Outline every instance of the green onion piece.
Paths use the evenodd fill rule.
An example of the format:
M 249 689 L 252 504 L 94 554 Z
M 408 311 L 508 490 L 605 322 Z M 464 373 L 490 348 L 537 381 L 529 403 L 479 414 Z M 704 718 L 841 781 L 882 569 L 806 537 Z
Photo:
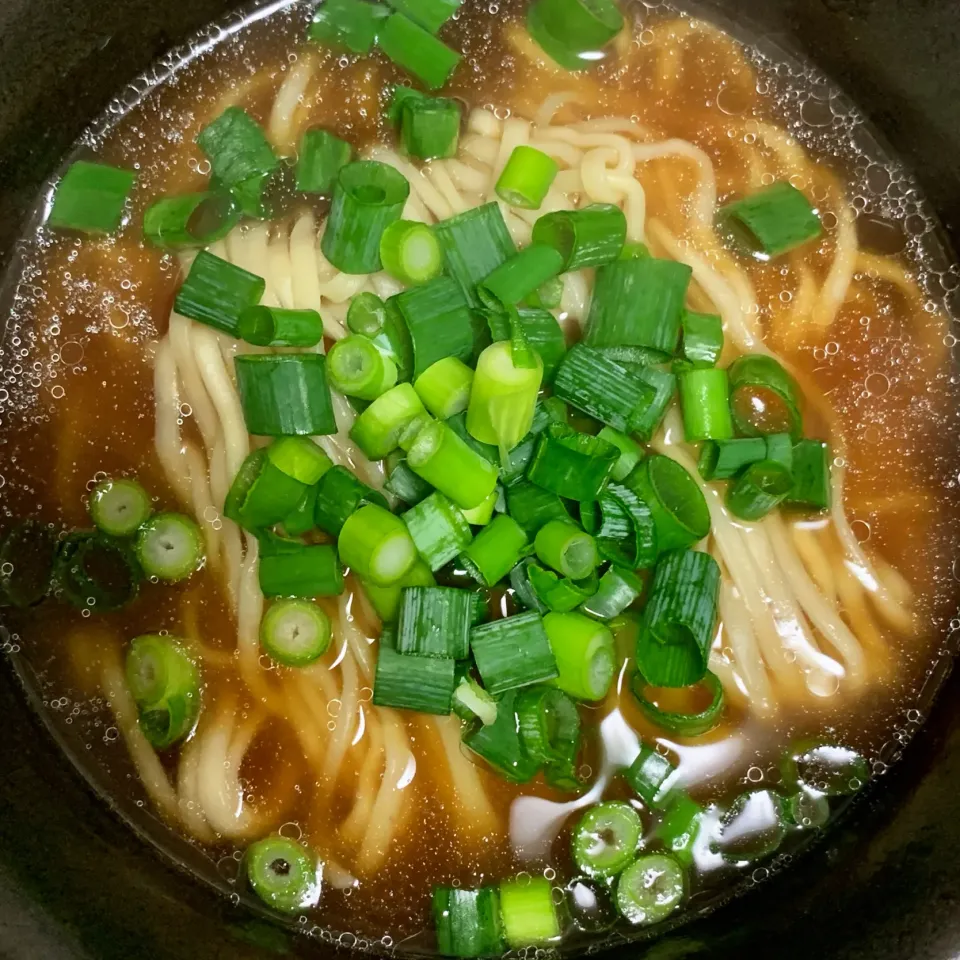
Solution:
M 403 175 L 388 165 L 375 161 L 356 161 L 345 165 L 340 169 L 334 187 L 331 207 L 321 244 L 322 253 L 333 266 L 347 274 L 367 274 L 381 270 L 380 245 L 382 234 L 389 225 L 399 219 L 409 194 L 410 187 Z
M 292 310 L 257 305 L 245 308 L 239 316 L 238 325 L 239 337 L 250 343 L 261 346 L 313 347 L 320 343 L 323 337 L 323 323 L 319 313 L 312 309 Z
M 461 554 L 461 560 L 470 575 L 484 586 L 492 586 L 504 578 L 528 550 L 528 541 L 524 530 L 510 517 L 505 514 L 501 514 L 483 528 Z
M 645 455 L 643 448 L 630 437 L 623 433 L 609 426 L 604 426 L 596 436 L 616 446 L 621 453 L 613 468 L 610 478 L 615 481 L 623 481 Z
M 581 52 L 600 50 L 616 36 L 623 27 L 623 16 L 614 0 L 543 0 L 538 4 L 543 25 L 556 40 L 570 50 Z
M 567 272 L 611 263 L 617 260 L 623 246 L 626 233 L 626 218 L 620 208 L 612 204 L 595 204 L 573 211 L 558 211 L 544 215 L 537 220 L 532 231 L 532 243 L 551 246 L 563 256 L 562 272 Z
M 721 819 L 719 831 L 714 842 L 717 850 L 726 861 L 741 864 L 772 855 L 777 851 L 788 831 L 782 815 L 782 797 L 773 790 L 757 790 L 744 793 L 737 797 Z
M 536 685 L 524 688 L 518 693 L 515 703 L 519 731 L 526 754 L 537 764 L 556 764 L 575 761 L 579 753 L 581 740 L 580 719 L 576 704 L 563 692 L 550 686 Z
M 839 744 L 816 740 L 805 739 L 793 744 L 781 763 L 782 781 L 789 790 L 804 787 L 816 790 L 828 796 L 843 796 L 853 794 L 863 787 L 871 775 L 870 766 L 863 756 L 851 748 Z
M 527 307 L 548 310 L 558 309 L 561 304 L 563 292 L 563 282 L 560 276 L 549 279 L 536 290 L 525 298 L 524 303 Z
M 299 436 L 281 438 L 273 442 L 267 450 L 267 455 L 270 462 L 286 475 L 307 486 L 315 485 L 332 467 L 332 461 L 318 445 L 308 438 Z
M 357 419 L 350 432 L 350 436 L 370 459 L 381 459 L 397 448 L 401 432 L 417 417 L 425 414 L 423 406 L 413 387 L 408 383 L 402 383 L 388 390 L 372 402 Z
M 263 902 L 274 909 L 287 913 L 294 913 L 316 904 L 320 895 L 320 883 L 316 861 L 313 854 L 299 843 L 276 834 L 256 841 L 247 848 L 244 858 L 244 871 L 252 889 Z
M 640 421 L 655 398 L 653 389 L 632 376 L 629 371 L 605 355 L 582 344 L 577 344 L 567 352 L 557 370 L 554 382 L 554 393 L 575 408 L 619 431 L 632 434 L 636 422 Z
M 386 586 L 396 582 L 406 574 L 416 561 L 417 555 L 416 547 L 403 522 L 381 506 L 368 504 L 361 507 L 346 520 L 339 534 L 338 545 L 341 560 L 363 578 L 377 585 Z
M 319 596 L 337 596 L 343 592 L 343 576 L 336 550 L 331 544 L 310 545 L 272 535 L 260 538 L 259 584 L 264 595 L 270 597 L 295 597 L 310 599 Z
M 473 627 L 470 643 L 484 686 L 495 697 L 510 690 L 550 680 L 558 675 L 557 664 L 540 615 L 532 611 Z
M 526 481 L 521 481 L 507 488 L 506 493 L 507 511 L 531 539 L 547 522 L 569 520 L 569 515 L 560 497 L 536 485 Z
M 630 570 L 612 565 L 600 578 L 596 593 L 582 603 L 580 608 L 583 613 L 600 620 L 609 620 L 618 616 L 638 598 L 643 588 L 642 581 Z
M 230 193 L 213 191 L 161 198 L 145 210 L 143 228 L 145 238 L 157 247 L 170 250 L 192 247 L 204 247 L 224 238 L 240 220 L 241 210 Z
M 543 25 L 543 2 L 534 2 L 527 10 L 526 27 L 531 37 L 553 61 L 569 71 L 579 71 L 596 66 L 596 51 L 581 51 L 576 48 L 572 48 L 559 40 Z
M 681 373 L 678 378 L 679 392 L 683 416 L 685 440 L 690 443 L 705 440 L 727 440 L 733 438 L 734 433 L 729 404 L 729 384 L 726 369 L 712 368 L 695 368 Z
M 54 528 L 34 520 L 28 520 L 15 524 L 0 540 L 0 606 L 9 604 L 19 608 L 26 608 L 40 602 L 48 595 L 61 554 L 61 545 Z M 136 594 L 137 576 L 131 576 L 132 594 Z M 86 605 L 85 596 L 80 605 Z
M 308 40 L 363 55 L 369 54 L 386 17 L 390 14 L 387 8 L 376 3 L 367 3 L 362 0 L 326 0 L 317 5 L 308 33 Z
M 481 300 L 489 310 L 516 305 L 547 281 L 559 273 L 563 264 L 561 253 L 549 246 L 533 244 L 508 259 L 488 275 L 478 286 L 478 293 Z
M 629 241 L 625 242 L 620 254 L 619 259 L 623 260 L 638 259 L 646 259 L 652 256 L 645 243 Z
M 633 427 L 633 434 L 642 440 L 649 441 L 659 426 L 676 391 L 676 375 L 654 367 L 636 366 L 624 362 L 620 363 L 642 382 L 652 388 L 654 392 L 653 400 L 643 413 L 636 418 Z
M 407 97 L 400 110 L 400 137 L 402 145 L 408 155 L 424 160 L 455 157 L 457 152 L 461 120 L 461 107 L 457 101 L 445 98 L 418 97 L 412 98 Z
M 650 507 L 630 488 L 621 484 L 610 483 L 595 503 L 581 503 L 581 521 L 586 529 L 594 534 L 600 555 L 604 558 L 631 569 L 648 569 L 654 565 L 658 552 L 656 525 Z M 600 518 L 597 523 L 597 511 Z
M 385 112 L 385 119 L 397 128 L 401 127 L 404 108 L 409 105 L 434 99 L 429 95 L 402 84 L 394 84 L 390 101 Z
M 594 571 L 599 564 L 600 560 L 593 538 L 570 520 L 552 520 L 545 524 L 536 535 L 534 545 L 537 555 L 542 562 L 556 570 L 564 576 L 575 580 L 584 578 Z
M 510 587 L 516 599 L 526 608 L 542 614 L 548 612 L 548 607 L 541 601 L 533 587 L 529 577 L 529 570 L 535 566 L 542 570 L 534 561 L 524 558 L 510 571 L 509 578 Z
M 732 233 L 734 239 L 749 252 L 764 255 L 764 259 L 776 257 L 821 236 L 822 224 L 810 203 L 802 192 L 786 181 L 780 181 L 759 190 L 743 199 L 723 206 L 717 212 L 718 222 Z
M 387 502 L 382 495 L 362 482 L 348 469 L 337 464 L 326 471 L 318 484 L 315 511 L 315 522 L 318 527 L 333 536 L 338 536 L 348 518 L 364 504 L 372 504 L 383 508 L 387 508 Z
M 443 494 L 435 492 L 405 513 L 402 518 L 421 556 L 432 570 L 436 571 L 458 555 L 470 542 L 472 535 L 469 523 L 458 508 Z
M 645 680 L 653 686 L 673 687 L 690 686 L 706 675 L 709 651 L 714 638 L 720 576 L 718 564 L 708 553 L 691 550 L 676 550 L 663 554 L 655 570 L 648 603 L 645 608 L 636 647 L 636 663 Z
M 458 283 L 471 308 L 482 307 L 476 288 L 484 279 L 516 253 L 516 249 L 498 204 L 494 202 L 473 208 L 438 223 L 434 228 L 443 250 L 447 273 Z
M 93 234 L 109 234 L 121 225 L 128 197 L 136 181 L 137 173 L 107 165 L 83 161 L 75 161 L 62 177 L 55 191 L 54 200 L 47 222 L 49 226 Z
M 641 743 L 639 753 L 630 766 L 624 773 L 625 778 L 631 787 L 647 806 L 653 809 L 662 809 L 666 803 L 669 796 L 669 789 L 666 789 L 667 782 L 677 769 L 671 762 L 648 745 Z
M 250 354 L 236 357 L 234 361 L 238 387 L 247 428 L 251 434 L 273 436 L 307 435 L 312 436 L 333 434 L 338 431 L 327 381 L 324 356 L 319 354 Z
M 648 506 L 654 520 L 657 547 L 661 552 L 689 546 L 704 538 L 710 532 L 710 516 L 704 495 L 694 478 L 680 465 L 666 456 L 654 455 L 641 462 L 627 478 L 623 485 L 635 492 Z
M 578 613 L 551 613 L 544 617 L 543 624 L 559 670 L 555 685 L 577 699 L 593 701 L 602 700 L 608 692 L 616 671 L 616 661 L 613 635 L 605 625 Z
M 361 292 L 352 298 L 347 314 L 347 326 L 351 333 L 362 335 L 372 340 L 379 350 L 391 359 L 398 368 L 398 380 L 410 379 L 412 360 L 408 334 L 405 329 L 403 321 L 395 309 L 389 309 L 381 299 L 371 292 Z
M 827 444 L 818 440 L 802 439 L 793 447 L 793 487 L 785 500 L 788 504 L 814 507 L 820 510 L 827 510 L 831 507 L 832 497 L 830 466 L 830 450 Z
M 502 458 L 523 439 L 532 426 L 537 398 L 543 376 L 543 365 L 538 356 L 532 368 L 518 367 L 515 363 L 513 350 L 509 341 L 498 341 L 485 349 L 478 360 L 468 407 L 466 423 L 470 434 L 480 442 L 499 446 Z
M 565 498 L 579 501 L 596 499 L 608 479 L 619 456 L 617 448 L 604 440 L 586 435 L 559 424 L 551 424 L 542 435 L 528 470 L 528 477 L 532 482 Z
M 495 189 L 500 199 L 509 205 L 526 209 L 539 209 L 558 172 L 558 165 L 554 159 L 541 151 L 526 145 L 521 145 L 514 148 L 497 181 Z
M 439 30 L 450 18 L 454 16 L 464 0 L 389 0 L 390 6 L 399 13 L 401 13 L 431 33 L 436 34 Z
M 185 737 L 193 730 L 200 708 L 200 678 L 196 667 L 181 643 L 171 637 L 156 635 L 143 635 L 134 639 L 127 653 L 125 668 L 125 675 L 130 692 L 138 706 L 140 728 L 150 743 L 158 749 L 165 749 Z
M 395 623 L 398 618 L 404 588 L 415 586 L 436 586 L 436 581 L 427 565 L 418 559 L 406 574 L 397 582 L 388 586 L 381 586 L 363 580 L 363 588 L 381 621 L 385 624 Z
M 232 483 L 225 500 L 223 514 L 229 519 L 241 526 L 249 528 L 242 514 L 242 509 L 250 490 L 262 471 L 267 455 L 266 450 L 261 448 L 252 452 L 246 457 Z
M 257 304 L 264 292 L 266 285 L 264 280 L 206 251 L 200 251 L 194 260 L 187 277 L 177 294 L 173 309 L 181 315 L 205 324 L 235 337 L 239 337 L 239 322 L 241 314 L 248 308 Z
M 372 401 L 396 385 L 397 369 L 393 361 L 378 350 L 372 341 L 361 335 L 350 335 L 336 342 L 327 355 L 326 369 L 332 387 L 344 395 Z
M 459 679 L 453 695 L 453 711 L 460 719 L 470 722 L 478 720 L 484 725 L 492 725 L 496 721 L 498 714 L 498 702 L 465 670 L 458 670 Z
M 703 831 L 705 810 L 683 791 L 671 791 L 667 798 L 667 806 L 656 835 L 665 848 L 685 867 L 690 867 L 693 862 L 693 851 Z
M 414 472 L 452 500 L 462 509 L 472 509 L 482 504 L 497 486 L 497 470 L 492 464 L 477 453 L 445 423 L 427 422 L 408 446 L 407 464 Z
M 594 573 L 579 582 L 566 578 L 560 578 L 554 571 L 546 569 L 534 563 L 525 564 L 527 578 L 536 601 L 534 605 L 537 609 L 543 608 L 556 613 L 567 613 L 575 609 L 584 601 L 592 596 L 596 592 L 598 581 Z
M 631 680 L 631 689 L 642 711 L 650 721 L 664 731 L 682 737 L 698 737 L 715 728 L 721 721 L 724 708 L 724 695 L 722 686 L 716 676 L 708 671 L 703 677 L 702 682 L 710 696 L 710 702 L 704 709 L 694 713 L 684 713 L 663 710 L 650 700 L 646 694 L 646 685 L 640 674 L 635 673 Z
M 825 826 L 829 819 L 831 810 L 828 798 L 817 791 L 802 787 L 800 791 L 788 797 L 783 805 L 782 814 L 785 821 L 789 824 L 805 829 L 815 829 Z
M 386 56 L 398 66 L 415 76 L 429 89 L 434 90 L 443 86 L 459 63 L 462 57 L 412 20 L 398 12 L 388 17 L 380 29 L 378 38 L 380 47 Z
M 736 478 L 727 491 L 726 504 L 731 513 L 743 520 L 752 521 L 760 520 L 785 500 L 793 488 L 793 477 L 791 471 L 778 461 L 766 459 L 751 464 Z
M 773 434 L 765 437 L 766 455 L 764 459 L 772 460 L 780 463 L 788 470 L 792 472 L 793 468 L 793 441 L 789 434 Z
M 247 484 L 245 491 L 237 490 L 236 499 L 236 513 L 231 517 L 243 528 L 252 532 L 281 522 L 297 509 L 307 490 L 308 486 L 270 462 L 265 451 L 265 458 L 260 461 L 258 471 L 244 476 L 242 482 Z M 230 508 L 230 494 L 226 508 Z
M 449 887 L 434 887 L 432 898 L 432 908 L 436 933 L 438 954 L 445 957 L 470 958 L 500 956 L 504 949 L 501 927 L 498 890 L 494 887 L 485 887 L 473 890 Z M 406 6 L 410 0 L 392 0 L 396 4 L 402 2 Z
M 136 541 L 136 556 L 146 576 L 174 582 L 185 579 L 198 569 L 204 559 L 202 535 L 198 525 L 192 518 L 176 513 L 158 513 L 146 521 L 138 530 Z
M 457 357 L 449 356 L 441 359 L 434 363 L 418 376 L 414 384 L 414 388 L 428 411 L 439 419 L 446 420 L 466 410 L 468 404 L 474 376 L 473 371 Z
M 545 944 L 558 939 L 562 935 L 551 883 L 543 877 L 531 877 L 526 874 L 514 879 L 502 881 L 500 885 L 500 904 L 504 935 L 510 947 L 515 949 L 532 945 Z
M 483 759 L 507 780 L 518 783 L 526 783 L 537 773 L 537 765 L 525 752 L 519 733 L 519 724 L 515 708 L 517 692 L 510 690 L 497 700 L 497 712 L 495 721 L 491 724 L 478 726 L 464 733 L 462 741 L 465 746 Z
M 234 193 L 243 213 L 252 216 L 260 215 L 260 198 L 268 180 L 279 168 L 280 163 L 260 125 L 240 107 L 228 108 L 197 135 L 196 142 L 210 161 L 213 178 Z
M 300 537 L 314 530 L 316 526 L 315 517 L 317 490 L 316 485 L 307 488 L 300 501 L 294 509 L 283 518 L 282 523 L 284 535 L 291 538 Z
M 508 486 L 520 481 L 526 472 L 538 446 L 540 436 L 552 422 L 565 426 L 567 421 L 567 409 L 565 404 L 556 397 L 549 397 L 538 400 L 534 412 L 533 422 L 527 436 L 512 450 L 506 458 L 501 460 L 501 479 Z
M 389 475 L 383 489 L 392 494 L 401 501 L 411 506 L 418 504 L 431 494 L 433 488 L 413 472 L 407 465 L 405 457 L 397 451 L 388 458 Z
M 682 335 L 682 353 L 685 360 L 697 367 L 710 367 L 715 366 L 722 352 L 724 340 L 722 320 L 719 315 L 705 314 L 684 310 L 681 317 Z
M 330 195 L 341 168 L 351 161 L 352 153 L 352 146 L 324 129 L 311 129 L 304 132 L 300 142 L 296 170 L 296 189 L 301 192 Z
M 553 315 L 546 310 L 533 308 L 521 308 L 516 311 L 516 319 L 528 344 L 541 358 L 544 368 L 543 383 L 552 383 L 556 370 L 567 351 L 563 329 Z M 494 341 L 510 340 L 512 336 L 511 325 L 508 316 L 499 311 L 487 311 L 486 318 Z
M 747 465 L 766 458 L 766 444 L 763 438 L 747 438 L 704 443 L 701 449 L 698 464 L 698 471 L 704 480 L 722 480 L 731 478 Z
M 471 359 L 474 343 L 474 334 L 469 308 L 455 282 L 448 277 L 443 276 L 404 292 L 391 299 L 404 319 L 411 340 L 414 360 L 413 377 L 417 377 L 438 360 L 448 356 L 454 356 L 465 361 Z
M 427 587 L 405 587 L 402 594 L 396 642 L 398 654 L 436 657 L 460 660 L 469 656 L 469 647 L 473 596 L 470 591 L 456 588 L 431 586 Z
M 728 369 L 730 388 L 730 406 L 734 424 L 739 434 L 749 437 L 788 432 L 797 440 L 802 432 L 801 400 L 799 389 L 794 379 L 775 358 L 761 354 L 748 354 L 737 359 Z
M 319 659 L 329 647 L 332 637 L 332 632 L 329 617 L 318 605 L 307 600 L 287 599 L 272 604 L 261 622 L 260 633 L 261 648 L 276 662 L 287 667 L 305 666 Z
M 121 537 L 132 535 L 147 520 L 153 510 L 149 495 L 137 481 L 129 479 L 103 481 L 96 486 L 90 495 L 89 510 L 94 525 L 106 534 Z
M 684 301 L 692 272 L 690 267 L 675 261 L 651 258 L 610 263 L 598 270 L 584 340 L 586 345 L 603 350 L 615 359 L 644 362 L 650 359 L 651 351 L 666 357 L 675 353 L 679 338 Z
M 634 860 L 640 843 L 642 824 L 640 817 L 629 803 L 622 801 L 608 801 L 588 808 L 575 827 L 571 839 L 572 857 L 579 871 L 593 877 L 614 878 L 619 874 Z
M 372 702 L 377 706 L 404 709 L 439 715 L 447 715 L 451 712 L 453 692 L 456 685 L 456 664 L 453 659 L 430 656 L 414 656 L 401 654 L 397 650 L 393 630 L 385 630 L 380 639 Z
M 502 490 L 499 487 L 492 492 L 488 498 L 475 508 L 461 511 L 463 516 L 471 526 L 485 526 L 490 523 L 502 495 Z
M 647 854 L 639 857 L 624 870 L 617 881 L 616 892 L 616 904 L 621 915 L 631 924 L 647 926 L 663 921 L 680 905 L 686 895 L 686 877 L 682 866 L 672 857 L 660 854 Z
M 424 283 L 438 276 L 442 269 L 442 255 L 438 241 L 429 225 L 415 221 L 397 220 L 388 226 L 381 234 L 379 256 L 384 270 L 405 285 L 410 286 Z

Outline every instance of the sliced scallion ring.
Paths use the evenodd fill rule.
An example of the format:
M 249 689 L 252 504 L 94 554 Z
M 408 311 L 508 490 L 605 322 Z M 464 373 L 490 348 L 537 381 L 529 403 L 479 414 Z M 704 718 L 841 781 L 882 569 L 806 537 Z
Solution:
M 304 846 L 290 839 L 280 836 L 271 836 L 255 842 L 247 849 L 244 860 L 246 876 L 255 893 L 268 905 L 280 911 L 291 913 L 315 904 L 319 898 L 320 886 L 316 859 Z
M 636 925 L 650 925 L 666 919 L 684 899 L 686 888 L 685 871 L 673 857 L 659 854 L 643 855 L 626 867 L 616 883 L 616 904 L 622 916 L 629 922 Z
M 136 551 L 139 562 L 147 576 L 154 576 L 167 581 L 179 581 L 191 575 L 200 565 L 204 556 L 203 540 L 200 529 L 193 519 L 182 514 L 166 512 L 154 515 L 141 527 L 136 540 Z
M 695 713 L 687 713 L 668 711 L 660 708 L 647 697 L 646 682 L 639 673 L 634 673 L 631 682 L 631 689 L 641 709 L 648 719 L 662 730 L 684 737 L 695 737 L 703 735 L 716 727 L 722 718 L 724 706 L 724 695 L 721 683 L 713 673 L 707 672 L 701 682 L 710 695 L 710 702 L 705 708 Z
M 91 518 L 96 526 L 107 535 L 122 537 L 128 536 L 136 532 L 149 517 L 152 511 L 151 497 L 137 481 L 129 479 L 103 481 L 95 487 L 90 497 L 89 508 Z
M 301 599 L 284 599 L 274 603 L 263 618 L 260 629 L 260 643 L 265 652 L 276 662 L 289 667 L 305 666 L 319 659 L 329 647 L 332 637 L 330 619 L 316 603 Z
M 592 877 L 611 878 L 620 873 L 634 858 L 640 842 L 642 827 L 640 816 L 629 803 L 621 801 L 610 801 L 595 805 L 587 810 L 574 829 L 571 842 L 573 859 L 578 869 Z

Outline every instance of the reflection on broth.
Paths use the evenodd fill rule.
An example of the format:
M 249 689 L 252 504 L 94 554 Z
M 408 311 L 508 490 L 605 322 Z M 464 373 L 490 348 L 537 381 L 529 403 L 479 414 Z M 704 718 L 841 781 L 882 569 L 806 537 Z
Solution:
M 28 516 L 62 529 L 89 528 L 88 500 L 98 482 L 135 477 L 154 498 L 153 508 L 195 517 L 206 561 L 194 575 L 174 583 L 147 582 L 120 612 L 80 609 L 52 598 L 28 611 L 10 608 L 8 646 L 50 720 L 100 789 L 149 834 L 211 881 L 250 896 L 239 861 L 250 843 L 279 833 L 322 863 L 318 896 L 304 902 L 305 928 L 361 938 L 361 945 L 435 951 L 430 893 L 436 887 L 490 887 L 523 871 L 565 891 L 578 923 L 566 931 L 563 949 L 630 935 L 630 924 L 591 920 L 614 917 L 611 896 L 571 862 L 570 837 L 584 811 L 602 801 L 628 800 L 642 819 L 641 852 L 675 850 L 696 909 L 738 883 L 762 856 L 803 846 L 861 784 L 843 765 L 856 755 L 882 774 L 929 707 L 929 684 L 919 700 L 954 600 L 949 550 L 956 531 L 956 397 L 949 368 L 952 335 L 939 297 L 956 287 L 916 193 L 872 144 L 858 156 L 852 112 L 810 72 L 740 43 L 707 21 L 661 9 L 627 9 L 627 24 L 593 70 L 562 70 L 530 38 L 519 1 L 485 8 L 469 3 L 440 32 L 464 60 L 441 93 L 462 105 L 463 121 L 456 155 L 425 163 L 409 158 L 384 114 L 394 85 L 410 78 L 377 50 L 369 56 L 344 55 L 303 39 L 309 15 L 301 3 L 278 10 L 184 63 L 107 128 L 89 136 L 77 156 L 136 170 L 137 183 L 123 228 L 108 237 L 39 229 L 25 243 L 11 288 L 11 322 L 3 352 L 7 386 L 0 389 L 3 512 L 10 525 Z M 141 239 L 144 210 L 159 197 L 207 188 L 211 165 L 194 142 L 229 107 L 241 107 L 261 125 L 276 156 L 296 161 L 304 131 L 321 127 L 350 143 L 356 156 L 398 169 L 411 186 L 403 218 L 433 224 L 497 199 L 495 184 L 517 146 L 533 147 L 555 161 L 558 171 L 537 210 L 499 203 L 506 229 L 520 249 L 528 247 L 538 217 L 599 203 L 616 205 L 626 225 L 626 242 L 690 267 L 686 308 L 722 317 L 722 369 L 748 353 L 779 357 L 802 394 L 803 436 L 830 443 L 829 509 L 785 505 L 750 523 L 727 508 L 727 482 L 703 479 L 675 397 L 646 445 L 681 466 L 703 494 L 711 531 L 696 545 L 715 559 L 721 577 L 708 667 L 723 689 L 720 717 L 693 737 L 655 722 L 655 716 L 703 714 L 712 708 L 706 686 L 645 687 L 646 707 L 632 690 L 637 624 L 616 630 L 616 678 L 601 697 L 579 703 L 582 745 L 570 774 L 581 782 L 576 792 L 535 778 L 509 782 L 461 742 L 463 721 L 374 703 L 382 622 L 356 571 L 347 571 L 344 592 L 315 601 L 333 627 L 330 648 L 306 666 L 282 667 L 261 648 L 261 543 L 223 514 L 225 499 L 245 459 L 269 440 L 249 435 L 235 375 L 235 359 L 289 349 L 258 347 L 172 311 L 196 251 L 164 252 Z M 278 193 L 276 217 L 245 220 L 208 248 L 221 259 L 264 279 L 262 305 L 321 312 L 324 353 L 347 335 L 350 302 L 361 293 L 388 299 L 404 288 L 387 272 L 345 273 L 321 249 L 330 197 L 299 193 L 286 181 Z M 173 749 L 157 750 L 146 730 L 125 664 L 132 639 L 147 634 L 180 639 L 202 677 L 201 707 L 195 729 Z M 783 180 L 812 201 L 824 229 L 821 237 L 779 256 L 758 258 L 738 251 L 717 228 L 717 208 Z M 339 431 L 314 439 L 332 462 L 382 491 L 390 471 L 385 460 L 369 460 L 350 431 L 358 411 L 334 391 L 333 414 Z M 732 397 L 734 417 L 766 434 L 791 430 L 790 403 L 768 385 Z M 553 310 L 569 346 L 583 336 L 596 270 L 563 273 L 559 305 Z M 622 775 L 644 746 L 674 766 L 659 800 L 644 798 Z M 524 599 L 507 578 L 484 596 L 494 620 L 521 613 Z M 683 808 L 661 798 L 682 796 L 693 811 L 692 842 L 677 852 Z M 437 571 L 441 584 L 476 587 L 458 559 Z M 783 757 L 794 758 L 809 789 L 791 793 Z M 313 529 L 310 544 L 331 544 L 336 535 Z M 826 789 L 836 773 L 853 789 Z

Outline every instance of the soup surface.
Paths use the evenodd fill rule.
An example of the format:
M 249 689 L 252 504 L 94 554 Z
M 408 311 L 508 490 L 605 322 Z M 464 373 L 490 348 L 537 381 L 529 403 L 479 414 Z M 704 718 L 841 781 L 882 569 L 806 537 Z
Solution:
M 90 528 L 90 493 L 106 479 L 137 478 L 155 508 L 196 518 L 206 559 L 194 575 L 173 584 L 148 578 L 122 610 L 68 602 L 57 587 L 40 605 L 5 610 L 4 647 L 73 762 L 143 834 L 228 895 L 254 902 L 243 854 L 253 842 L 277 834 L 301 845 L 318 864 L 318 885 L 288 917 L 314 935 L 375 949 L 434 951 L 433 889 L 490 887 L 515 876 L 548 880 L 562 934 L 528 943 L 563 950 L 615 941 L 649 928 L 616 918 L 614 881 L 585 878 L 571 857 L 571 836 L 584 813 L 602 801 L 623 800 L 641 819 L 640 856 L 674 851 L 687 885 L 675 917 L 765 877 L 823 829 L 868 777 L 881 777 L 923 720 L 942 673 L 943 640 L 956 608 L 951 546 L 957 535 L 957 403 L 949 306 L 958 284 L 916 185 L 878 146 L 852 106 L 820 77 L 751 37 L 665 6 L 627 5 L 624 26 L 589 70 L 570 72 L 554 63 L 529 35 L 524 4 L 466 2 L 438 33 L 463 58 L 439 93 L 457 103 L 463 120 L 454 156 L 422 162 L 405 153 L 387 113 L 396 84 L 418 84 L 379 49 L 362 56 L 306 39 L 311 8 L 283 3 L 213 34 L 92 129 L 72 156 L 137 172 L 120 229 L 97 237 L 47 226 L 48 195 L 8 274 L 0 404 L 0 500 L 7 529 L 28 517 L 58 533 Z M 726 481 L 701 481 L 687 416 L 675 396 L 643 449 L 681 464 L 710 511 L 710 533 L 686 544 L 714 557 L 719 575 L 718 613 L 706 657 L 723 696 L 722 711 L 695 734 L 664 725 L 633 692 L 635 641 L 651 586 L 649 569 L 613 630 L 616 676 L 601 698 L 576 703 L 582 735 L 569 784 L 509 781 L 461 742 L 464 721 L 374 702 L 382 609 L 348 568 L 343 593 L 315 599 L 332 624 L 330 648 L 307 666 L 281 666 L 258 645 L 264 600 L 257 538 L 224 516 L 224 499 L 244 458 L 269 441 L 247 433 L 233 371 L 236 357 L 270 352 L 173 312 L 196 249 L 164 250 L 144 239 L 144 212 L 159 198 L 207 190 L 212 163 L 195 138 L 228 108 L 241 108 L 260 125 L 275 155 L 295 165 L 307 130 L 325 129 L 351 145 L 354 156 L 394 166 L 411 186 L 403 218 L 432 225 L 497 199 L 496 182 L 516 146 L 531 145 L 559 168 L 539 208 L 498 205 L 516 247 L 530 247 L 534 222 L 547 213 L 610 203 L 623 212 L 627 243 L 692 268 L 685 308 L 723 320 L 722 370 L 744 355 L 773 354 L 799 385 L 803 437 L 828 443 L 832 507 L 780 506 L 753 522 L 730 511 Z M 331 196 L 296 190 L 291 177 L 280 184 L 270 218 L 245 218 L 209 251 L 265 280 L 263 305 L 321 313 L 325 352 L 348 332 L 348 309 L 360 293 L 392 298 L 405 286 L 387 272 L 341 273 L 321 250 Z M 123 667 L 133 637 L 177 637 L 200 673 L 200 713 L 182 741 L 159 750 L 148 735 Z M 806 196 L 821 224 L 819 236 L 778 256 L 751 256 L 714 225 L 720 206 L 786 182 Z M 338 433 L 316 438 L 326 454 L 375 489 L 383 489 L 394 463 L 370 459 L 349 433 L 358 409 L 334 395 Z M 565 271 L 555 316 L 570 346 L 587 330 L 597 269 Z M 671 763 L 671 803 L 644 801 L 623 775 L 644 744 Z M 734 411 L 769 434 L 785 430 L 781 396 L 764 385 L 733 397 Z M 643 690 L 660 710 L 692 715 L 711 708 L 711 689 L 689 685 Z M 816 742 L 835 752 L 798 795 L 783 758 Z M 489 621 L 518 614 L 525 604 L 508 578 L 481 592 Z M 679 844 L 668 822 L 678 797 L 698 805 L 692 844 Z M 440 584 L 476 588 L 469 569 L 457 559 L 435 571 Z M 10 581 L 31 556 L 6 550 L 0 575 Z M 653 364 L 664 373 L 688 374 L 682 354 Z M 580 410 L 568 422 L 589 435 L 601 428 Z M 410 510 L 388 482 L 389 503 L 399 515 Z M 313 529 L 311 544 L 336 539 Z

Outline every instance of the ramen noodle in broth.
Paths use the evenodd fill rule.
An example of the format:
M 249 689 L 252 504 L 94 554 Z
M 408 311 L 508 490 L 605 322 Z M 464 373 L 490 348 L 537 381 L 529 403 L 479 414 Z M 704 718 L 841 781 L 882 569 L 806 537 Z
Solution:
M 860 153 L 857 115 L 812 74 L 737 41 L 710 22 L 662 9 L 613 8 L 587 70 L 565 69 L 577 41 L 543 26 L 565 3 L 376 8 L 329 2 L 316 28 L 302 3 L 262 13 L 191 54 L 84 138 L 60 176 L 12 274 L 2 396 L 5 635 L 16 666 L 90 779 L 169 852 L 218 885 L 350 943 L 470 956 L 526 947 L 573 948 L 627 937 L 710 900 L 813 838 L 866 782 L 886 769 L 930 702 L 936 642 L 950 614 L 955 427 L 947 316 L 935 296 L 953 288 L 917 193 L 871 143 Z

